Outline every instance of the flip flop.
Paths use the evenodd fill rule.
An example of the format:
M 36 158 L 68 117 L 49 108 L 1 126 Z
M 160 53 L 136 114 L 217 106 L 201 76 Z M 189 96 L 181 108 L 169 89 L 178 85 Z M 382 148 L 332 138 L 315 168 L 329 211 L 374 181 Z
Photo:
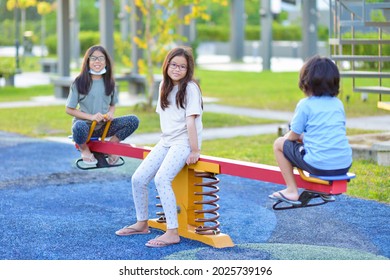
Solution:
M 333 195 L 329 195 L 321 194 L 320 196 L 324 201 L 329 202 L 334 202 L 336 200 L 334 196 Z
M 279 192 L 277 193 L 281 196 L 279 197 L 273 195 L 269 195 L 269 197 L 270 199 L 282 201 L 288 203 L 292 205 L 301 205 L 301 201 L 295 200 L 291 200 L 287 198 L 282 194 L 284 193 Z
M 98 162 L 95 158 L 93 154 L 90 154 L 90 156 L 83 156 L 82 154 L 82 159 L 84 164 L 87 165 L 96 165 Z
M 125 236 L 141 234 L 149 234 L 150 232 L 150 230 L 144 231 L 140 231 L 131 226 L 127 226 L 115 232 L 116 235 L 121 236 Z
M 110 165 L 114 165 L 118 162 L 120 157 L 119 156 L 111 155 L 109 156 L 108 157 L 108 164 Z
M 150 240 L 144 245 L 151 248 L 159 248 L 166 247 L 172 245 L 178 244 L 181 242 L 167 242 L 156 238 L 151 240 Z M 158 242 L 157 244 L 149 243 L 152 241 L 156 241 Z

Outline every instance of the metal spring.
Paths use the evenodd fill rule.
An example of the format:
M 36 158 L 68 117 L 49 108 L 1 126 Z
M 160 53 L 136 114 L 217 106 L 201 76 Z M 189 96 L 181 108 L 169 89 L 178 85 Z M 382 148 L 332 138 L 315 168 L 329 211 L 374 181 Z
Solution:
M 203 188 L 201 192 L 194 192 L 195 195 L 204 196 L 211 198 L 212 199 L 200 201 L 195 201 L 194 204 L 198 204 L 203 205 L 201 210 L 195 210 L 195 214 L 202 214 L 205 216 L 202 218 L 196 218 L 194 222 L 198 222 L 205 223 L 201 226 L 198 226 L 195 230 L 196 234 L 207 235 L 215 235 L 220 233 L 219 227 L 220 223 L 218 222 L 219 214 L 216 210 L 219 210 L 219 205 L 215 202 L 219 201 L 219 196 L 215 193 L 219 192 L 219 187 L 215 184 L 219 184 L 219 180 L 214 173 L 208 172 L 195 172 L 195 177 L 200 177 L 203 179 L 209 179 L 208 181 L 200 183 L 194 183 L 195 187 L 199 186 L 204 187 L 210 188 L 212 189 L 206 192 Z M 203 206 L 208 206 L 207 208 L 203 207 Z
M 160 217 L 157 220 L 158 223 L 166 223 L 166 219 L 165 214 L 163 211 L 160 211 L 156 212 L 156 215 Z M 162 208 L 162 204 L 161 203 L 157 203 L 159 204 L 156 204 L 156 207 Z M 160 196 L 155 196 L 157 197 L 155 198 L 160 200 Z

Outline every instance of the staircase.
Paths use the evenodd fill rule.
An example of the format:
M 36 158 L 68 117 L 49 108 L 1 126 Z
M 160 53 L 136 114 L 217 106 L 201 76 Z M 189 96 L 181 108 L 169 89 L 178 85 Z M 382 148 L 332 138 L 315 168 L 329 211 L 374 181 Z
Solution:
M 390 5 L 390 0 L 377 1 L 355 0 L 329 0 L 330 14 L 329 43 L 331 47 L 331 59 L 335 61 L 339 67 L 341 77 L 345 77 L 352 78 L 353 90 L 354 92 L 379 94 L 378 108 L 390 110 L 390 101 L 384 101 L 384 95 L 390 95 Z M 367 86 L 367 82 L 364 82 L 365 86 L 358 85 L 362 79 L 366 79 L 373 85 Z M 367 34 L 376 35 L 369 38 Z M 375 64 L 375 69 L 371 66 Z

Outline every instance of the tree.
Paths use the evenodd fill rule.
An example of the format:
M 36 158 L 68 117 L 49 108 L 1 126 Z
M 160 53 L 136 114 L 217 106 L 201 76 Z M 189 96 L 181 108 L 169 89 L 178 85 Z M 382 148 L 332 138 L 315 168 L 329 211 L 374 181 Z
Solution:
M 26 10 L 27 8 L 36 6 L 37 2 L 36 0 L 8 0 L 7 3 L 7 9 L 10 11 L 16 9 L 16 8 L 21 10 L 21 27 L 22 33 L 23 35 L 25 30 L 26 14 Z
M 54 8 L 52 4 L 44 1 L 40 2 L 38 2 L 37 7 L 37 11 L 40 16 L 41 14 L 41 55 L 43 58 L 44 54 L 44 49 L 46 33 L 46 27 L 45 16 L 51 12 L 52 12 Z
M 189 25 L 191 21 L 201 17 L 204 20 L 209 20 L 210 16 L 207 13 L 207 3 L 211 1 L 189 0 L 135 0 L 135 5 L 141 12 L 143 17 L 144 31 L 131 39 L 136 42 L 137 46 L 145 51 L 145 58 L 138 61 L 138 66 L 140 74 L 145 74 L 146 78 L 146 87 L 145 91 L 147 99 L 147 103 L 145 105 L 146 109 L 152 108 L 154 83 L 154 74 L 153 72 L 154 66 L 162 62 L 166 54 L 175 42 L 179 41 L 188 43 L 186 38 L 177 33 L 180 25 Z M 179 9 L 185 6 L 190 6 L 189 12 L 182 17 L 180 17 Z M 223 5 L 227 5 L 228 0 L 210 0 L 213 2 Z

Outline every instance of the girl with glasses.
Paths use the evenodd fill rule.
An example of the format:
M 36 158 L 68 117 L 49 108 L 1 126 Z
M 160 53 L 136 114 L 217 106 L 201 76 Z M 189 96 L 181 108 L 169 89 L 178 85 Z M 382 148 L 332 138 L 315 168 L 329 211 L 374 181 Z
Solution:
M 143 161 L 132 176 L 132 190 L 136 213 L 137 222 L 132 225 L 124 227 L 116 232 L 117 235 L 124 236 L 136 234 L 149 234 L 148 223 L 148 186 L 153 177 L 159 195 L 166 219 L 167 231 L 162 235 L 148 241 L 145 245 L 149 247 L 162 247 L 179 243 L 180 239 L 178 232 L 178 221 L 175 195 L 172 189 L 172 181 L 185 165 L 195 164 L 199 160 L 202 137 L 202 117 L 203 105 L 200 86 L 194 79 L 194 61 L 192 50 L 187 47 L 178 47 L 171 50 L 167 55 L 162 66 L 163 74 L 163 80 L 160 84 L 158 101 L 156 111 L 160 117 L 160 124 L 162 135 L 160 140 Z
M 93 121 L 98 122 L 91 137 L 100 137 L 104 130 L 106 121 L 111 120 L 111 124 L 107 133 L 107 137 L 111 137 L 109 141 L 116 142 L 120 142 L 129 136 L 138 128 L 139 120 L 135 115 L 130 115 L 114 118 L 115 110 L 115 106 L 118 102 L 118 92 L 116 92 L 111 59 L 105 49 L 101 46 L 96 45 L 89 48 L 85 53 L 80 74 L 76 78 L 71 87 L 66 103 L 66 113 L 74 117 L 72 128 L 73 139 L 80 149 L 82 159 L 85 165 L 97 165 L 97 160 L 89 149 L 86 143 L 91 125 Z M 114 165 L 119 161 L 119 156 L 115 155 L 108 155 L 108 164 Z

